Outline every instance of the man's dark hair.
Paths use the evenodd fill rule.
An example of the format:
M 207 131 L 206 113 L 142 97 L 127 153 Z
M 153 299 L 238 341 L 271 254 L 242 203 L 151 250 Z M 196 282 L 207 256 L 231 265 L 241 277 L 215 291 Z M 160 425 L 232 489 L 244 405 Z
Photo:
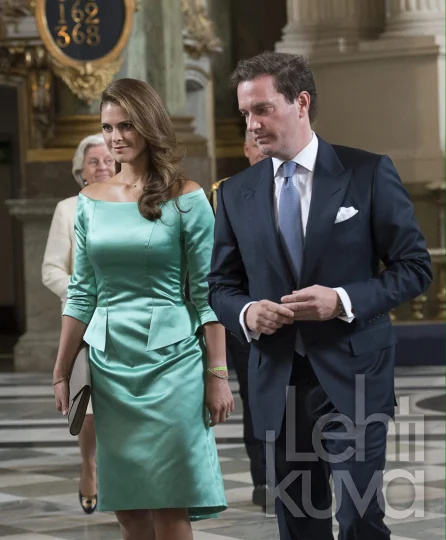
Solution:
M 239 61 L 237 66 L 230 78 L 231 86 L 235 88 L 241 83 L 246 81 L 250 81 L 262 75 L 271 75 L 274 79 L 276 91 L 282 94 L 289 103 L 293 103 L 296 97 L 303 91 L 309 92 L 310 98 L 309 117 L 311 124 L 316 117 L 317 103 L 317 95 L 314 81 L 312 71 L 305 56 L 267 51 L 248 59 Z

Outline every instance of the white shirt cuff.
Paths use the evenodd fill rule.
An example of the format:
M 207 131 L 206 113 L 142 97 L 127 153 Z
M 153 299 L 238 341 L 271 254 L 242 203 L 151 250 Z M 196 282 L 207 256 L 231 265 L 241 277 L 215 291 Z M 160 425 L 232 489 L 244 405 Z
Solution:
M 352 305 L 349 297 L 345 289 L 339 287 L 333 289 L 339 296 L 345 310 L 346 316 L 339 316 L 338 318 L 346 322 L 351 323 L 355 319 L 355 315 L 352 311 Z
M 243 331 L 248 342 L 249 344 L 254 338 L 254 340 L 258 340 L 260 336 L 260 332 L 254 332 L 248 329 L 245 323 L 244 319 L 244 315 L 249 306 L 257 302 L 248 302 L 243 308 L 240 314 L 239 319 L 240 326 L 242 327 Z

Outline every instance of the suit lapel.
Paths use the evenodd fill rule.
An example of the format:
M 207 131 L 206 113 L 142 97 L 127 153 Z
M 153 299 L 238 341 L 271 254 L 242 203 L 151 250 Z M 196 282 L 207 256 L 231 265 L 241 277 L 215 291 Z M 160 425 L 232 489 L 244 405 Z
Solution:
M 296 286 L 281 246 L 276 227 L 274 211 L 274 173 L 271 159 L 266 159 L 255 166 L 251 168 L 251 177 L 241 187 L 242 194 L 253 236 L 257 239 L 257 243 L 264 252 L 267 258 L 279 277 L 284 283 L 287 290 L 291 290 Z
M 344 199 L 351 175 L 351 171 L 346 171 L 339 160 L 332 146 L 319 138 L 319 146 L 314 175 L 310 209 L 305 238 L 303 263 L 300 288 L 305 287 L 308 282 L 333 228 L 338 210 Z

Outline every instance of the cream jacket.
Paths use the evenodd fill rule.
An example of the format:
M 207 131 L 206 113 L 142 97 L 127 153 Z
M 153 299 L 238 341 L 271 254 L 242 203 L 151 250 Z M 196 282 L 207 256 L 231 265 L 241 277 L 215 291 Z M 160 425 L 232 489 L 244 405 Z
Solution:
M 67 289 L 73 269 L 74 257 L 76 242 L 74 227 L 74 223 L 76 207 L 78 197 L 74 196 L 61 201 L 57 205 L 53 217 L 46 246 L 42 268 L 42 280 L 44 285 L 61 298 L 62 304 L 62 310 L 65 304 Z

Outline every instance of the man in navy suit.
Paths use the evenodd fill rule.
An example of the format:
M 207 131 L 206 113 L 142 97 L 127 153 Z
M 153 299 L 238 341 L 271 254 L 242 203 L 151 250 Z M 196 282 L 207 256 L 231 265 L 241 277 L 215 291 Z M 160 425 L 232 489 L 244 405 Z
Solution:
M 333 478 L 341 540 L 388 540 L 391 534 L 384 522 L 382 487 L 388 419 L 394 416 L 394 348 L 396 341 L 388 312 L 424 292 L 432 281 L 430 259 L 408 195 L 389 157 L 327 143 L 310 128 L 315 117 L 317 97 L 311 69 L 303 56 L 267 52 L 239 63 L 231 79 L 238 92 L 239 109 L 262 153 L 270 157 L 222 183 L 219 187 L 213 256 L 209 278 L 211 305 L 223 325 L 238 338 L 251 342 L 249 365 L 249 396 L 256 437 L 272 442 L 278 498 L 280 536 L 297 540 L 333 540 L 329 477 Z

